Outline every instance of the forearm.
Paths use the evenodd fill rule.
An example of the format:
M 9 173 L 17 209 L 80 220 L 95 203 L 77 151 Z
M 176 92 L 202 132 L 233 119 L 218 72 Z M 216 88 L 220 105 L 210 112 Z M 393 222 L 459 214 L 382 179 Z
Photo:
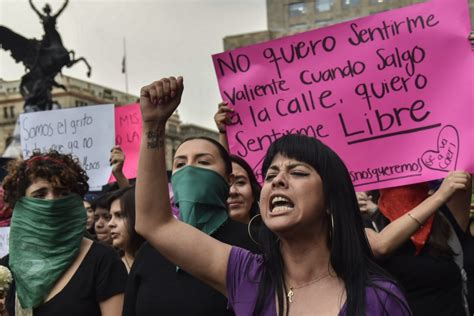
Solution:
M 397 219 L 393 221 L 378 233 L 372 233 L 368 234 L 369 243 L 376 257 L 382 257 L 389 256 L 411 237 L 420 227 L 420 223 L 424 224 L 445 202 L 436 194 L 426 199 L 416 207 Z
M 148 127 L 144 125 L 142 132 L 136 189 L 136 231 L 146 238 L 151 231 L 156 229 L 161 225 L 172 219 L 171 209 L 169 199 L 167 175 L 166 174 L 165 151 L 165 129 L 164 124 L 158 127 Z
M 126 187 L 130 186 L 130 185 L 129 181 L 123 173 L 122 171 L 116 171 L 118 172 L 113 172 L 113 174 L 120 189 L 122 188 L 126 188 Z
M 229 148 L 227 138 L 227 134 L 225 133 L 219 132 L 219 142 L 227 151 L 228 152 L 229 152 Z
M 31 7 L 37 15 L 41 17 L 42 15 L 36 8 L 33 3 L 32 0 L 29 0 L 29 3 Z

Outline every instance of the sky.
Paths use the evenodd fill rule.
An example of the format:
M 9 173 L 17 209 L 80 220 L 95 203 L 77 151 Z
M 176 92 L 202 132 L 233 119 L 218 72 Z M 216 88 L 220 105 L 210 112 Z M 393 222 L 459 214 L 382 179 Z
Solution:
M 266 0 L 70 0 L 68 6 L 58 19 L 57 28 L 61 35 L 66 48 L 74 50 L 77 57 L 84 55 L 92 67 L 92 76 L 87 78 L 85 65 L 79 63 L 71 68 L 62 70 L 64 74 L 125 92 L 125 76 L 121 73 L 124 51 L 122 38 L 126 39 L 128 79 L 129 92 L 138 96 L 141 87 L 161 78 L 173 75 L 183 75 L 185 82 L 185 92 L 178 112 L 183 122 L 196 124 L 215 129 L 213 117 L 220 99 L 217 82 L 210 55 L 223 51 L 223 38 L 226 36 L 266 30 Z M 28 0 L 0 0 L 0 24 L 28 38 L 42 39 L 43 29 L 39 19 L 29 5 Z M 4 80 L 18 80 L 24 73 L 23 65 L 15 63 L 8 52 L 0 49 L 0 77 Z M 45 3 L 49 3 L 54 13 L 62 6 L 63 1 L 51 0 L 32 0 L 36 7 L 41 10 Z

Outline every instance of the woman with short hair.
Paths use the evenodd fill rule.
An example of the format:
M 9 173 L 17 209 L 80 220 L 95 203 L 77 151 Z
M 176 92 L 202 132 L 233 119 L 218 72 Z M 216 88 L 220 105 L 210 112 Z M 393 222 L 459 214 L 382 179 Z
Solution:
M 88 178 L 85 171 L 80 167 L 78 160 L 69 155 L 61 154 L 55 151 L 44 153 L 35 152 L 28 160 L 17 159 L 8 165 L 8 173 L 2 184 L 5 190 L 4 201 L 14 209 L 11 225 L 9 255 L 1 260 L 0 264 L 10 266 L 15 282 L 8 293 L 6 304 L 10 316 L 19 315 L 66 315 L 70 316 L 95 315 L 110 316 L 119 314 L 122 310 L 124 289 L 126 280 L 126 272 L 119 258 L 113 249 L 84 237 L 86 230 L 86 211 L 83 204 L 83 198 L 88 190 Z

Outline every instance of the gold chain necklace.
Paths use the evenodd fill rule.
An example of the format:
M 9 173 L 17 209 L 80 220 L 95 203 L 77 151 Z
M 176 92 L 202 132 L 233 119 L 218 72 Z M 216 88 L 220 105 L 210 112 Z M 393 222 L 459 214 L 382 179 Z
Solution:
M 308 286 L 324 279 L 329 276 L 331 275 L 328 273 L 313 280 L 298 286 L 296 286 L 290 287 L 288 292 L 287 293 L 288 300 L 291 304 L 293 302 L 294 290 L 302 288 Z

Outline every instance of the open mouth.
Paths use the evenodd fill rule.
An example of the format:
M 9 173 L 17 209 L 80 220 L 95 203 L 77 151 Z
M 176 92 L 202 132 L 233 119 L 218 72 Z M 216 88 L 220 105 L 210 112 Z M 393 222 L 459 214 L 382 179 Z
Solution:
M 274 196 L 271 201 L 270 206 L 270 212 L 273 213 L 289 211 L 293 209 L 294 208 L 294 204 L 287 198 L 282 196 Z

